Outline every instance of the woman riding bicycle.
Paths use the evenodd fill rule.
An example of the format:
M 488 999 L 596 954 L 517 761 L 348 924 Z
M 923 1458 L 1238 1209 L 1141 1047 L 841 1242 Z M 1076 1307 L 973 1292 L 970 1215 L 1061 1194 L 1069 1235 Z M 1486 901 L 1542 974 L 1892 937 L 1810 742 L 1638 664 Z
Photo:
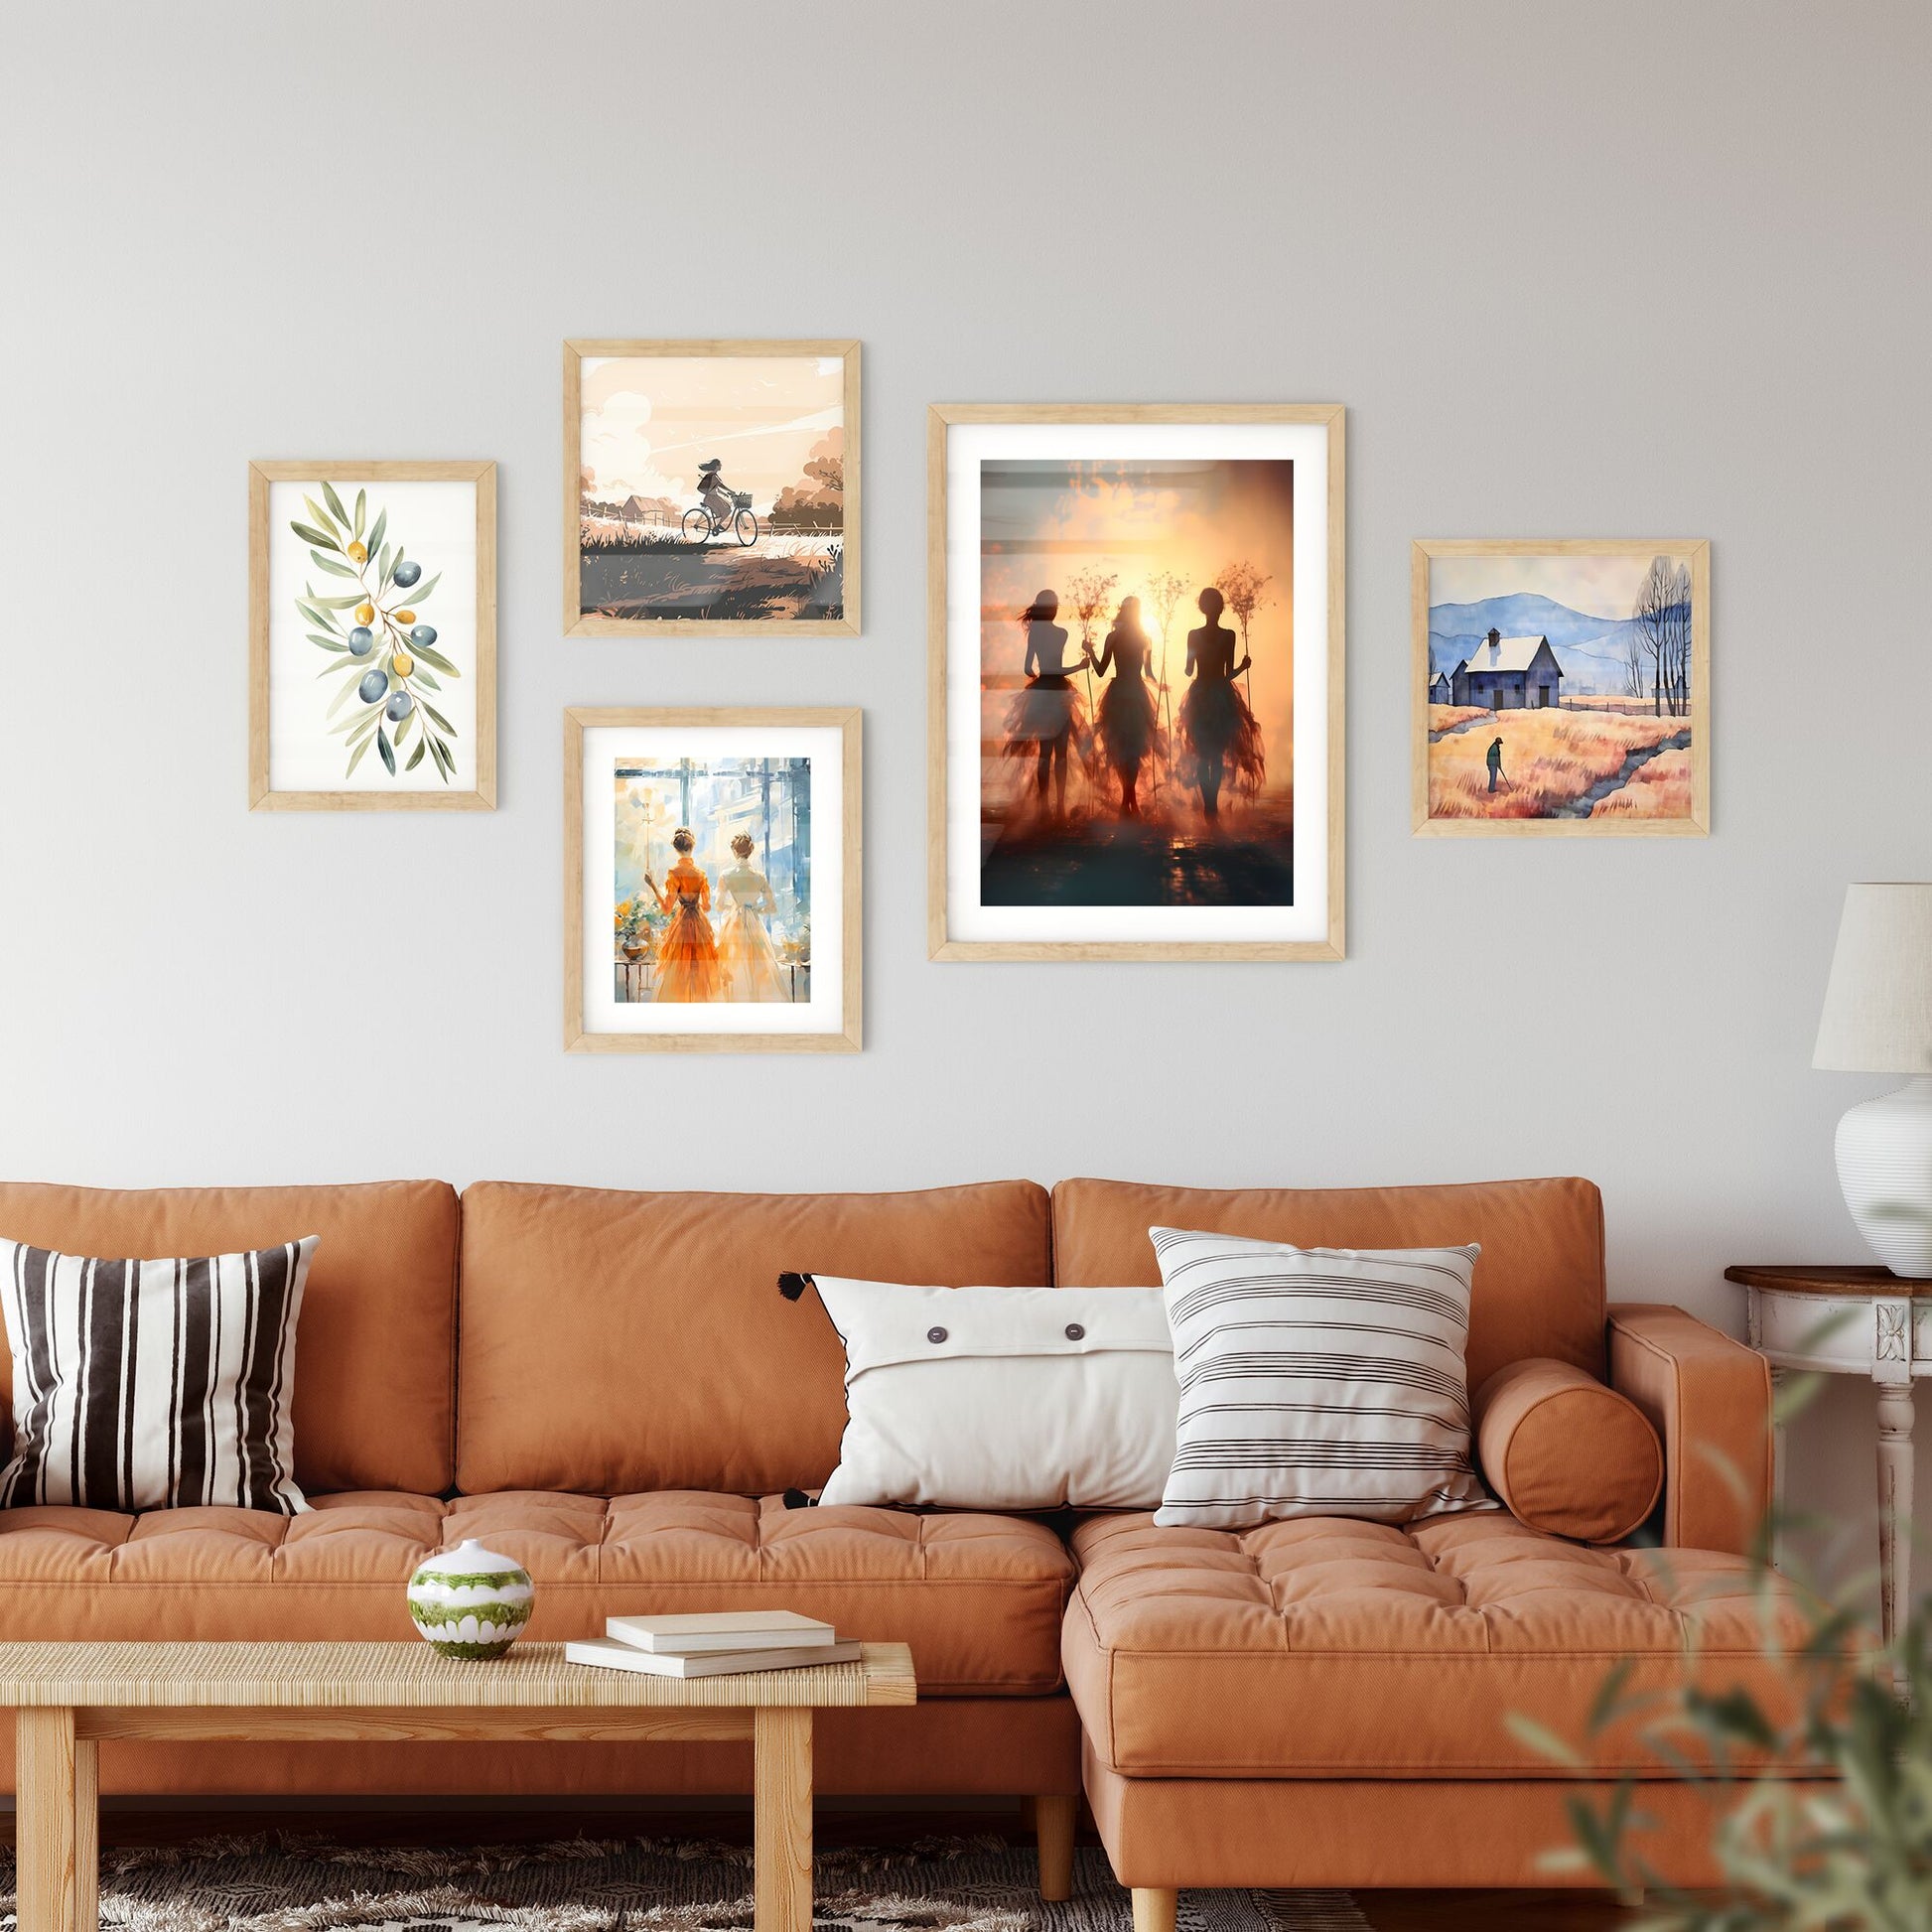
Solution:
M 719 529 L 728 529 L 732 523 L 736 506 L 733 494 L 722 476 L 721 461 L 714 459 L 701 464 L 699 471 L 698 492 L 702 503 Z

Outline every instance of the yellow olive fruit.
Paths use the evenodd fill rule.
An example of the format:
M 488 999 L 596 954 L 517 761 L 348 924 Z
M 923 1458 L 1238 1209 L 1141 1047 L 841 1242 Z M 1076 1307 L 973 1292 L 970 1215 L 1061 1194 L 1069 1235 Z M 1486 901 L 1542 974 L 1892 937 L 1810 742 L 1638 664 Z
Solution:
M 402 609 L 393 613 L 393 620 L 400 625 L 408 625 L 414 622 L 416 614 L 412 610 Z
M 368 553 L 365 545 L 359 541 L 351 541 L 347 547 L 346 554 L 350 561 L 358 564 L 365 563 Z
M 365 602 L 355 607 L 354 616 L 357 622 L 363 624 L 370 624 L 374 621 L 375 612 L 373 606 L 369 603 Z
M 396 678 L 406 678 L 411 675 L 415 667 L 413 659 L 405 652 L 398 650 L 392 653 L 390 660 L 390 669 Z

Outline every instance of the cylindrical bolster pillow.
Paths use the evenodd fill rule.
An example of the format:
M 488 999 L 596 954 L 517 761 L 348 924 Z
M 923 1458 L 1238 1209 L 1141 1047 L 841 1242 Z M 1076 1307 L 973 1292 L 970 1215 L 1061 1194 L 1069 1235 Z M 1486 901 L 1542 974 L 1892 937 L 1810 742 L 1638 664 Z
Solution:
M 1558 1536 L 1590 1543 L 1611 1543 L 1629 1535 L 1645 1521 L 1658 1499 L 1664 1476 L 1664 1458 L 1657 1436 L 1645 1416 L 1628 1400 L 1576 1366 L 1547 1357 L 1516 1362 L 1490 1376 L 1476 1393 L 1473 1409 L 1481 1469 L 1491 1491 L 1526 1525 Z

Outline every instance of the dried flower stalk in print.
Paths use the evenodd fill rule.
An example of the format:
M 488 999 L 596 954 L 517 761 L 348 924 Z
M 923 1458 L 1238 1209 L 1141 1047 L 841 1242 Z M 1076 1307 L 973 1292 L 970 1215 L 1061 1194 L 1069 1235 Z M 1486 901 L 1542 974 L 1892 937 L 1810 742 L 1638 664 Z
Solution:
M 294 605 L 309 628 L 308 640 L 333 658 L 317 676 L 342 678 L 324 716 L 332 720 L 354 698 L 357 707 L 330 727 L 331 735 L 345 734 L 346 777 L 351 776 L 373 744 L 390 776 L 398 774 L 398 756 L 409 751 L 403 769 L 413 770 L 428 755 L 446 785 L 454 775 L 453 727 L 426 695 L 441 691 L 437 673 L 453 679 L 462 673 L 437 647 L 437 631 L 417 615 L 440 581 L 440 573 L 424 584 L 420 565 L 406 557 L 400 543 L 388 543 L 388 510 L 381 510 L 366 531 L 367 491 L 358 488 L 352 515 L 329 482 L 322 482 L 323 504 L 303 496 L 311 520 L 290 522 L 320 572 L 355 583 L 355 590 L 340 595 L 319 595 L 308 582 Z

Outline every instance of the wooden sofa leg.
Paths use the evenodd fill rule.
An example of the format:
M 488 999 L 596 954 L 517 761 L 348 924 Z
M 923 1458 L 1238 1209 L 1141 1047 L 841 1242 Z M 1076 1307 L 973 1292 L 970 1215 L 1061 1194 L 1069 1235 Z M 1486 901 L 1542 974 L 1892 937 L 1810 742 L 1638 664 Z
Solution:
M 1134 1887 L 1132 1893 L 1132 1904 L 1134 1932 L 1174 1932 L 1177 1901 L 1176 1890 L 1169 1888 Z
M 1034 1823 L 1037 1847 L 1038 1888 L 1043 1902 L 1067 1901 L 1072 1895 L 1072 1865 L 1078 1797 L 1070 1795 L 1041 1795 L 1033 1799 Z

